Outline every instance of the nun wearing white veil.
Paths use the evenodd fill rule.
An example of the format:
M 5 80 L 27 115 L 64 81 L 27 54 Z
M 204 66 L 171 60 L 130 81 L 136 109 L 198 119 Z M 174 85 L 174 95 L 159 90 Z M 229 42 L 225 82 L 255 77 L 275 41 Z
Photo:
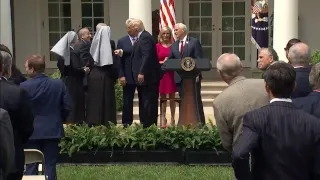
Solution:
M 88 86 L 86 120 L 89 125 L 109 125 L 109 122 L 116 123 L 116 109 L 115 90 L 114 85 L 117 78 L 114 74 L 114 55 L 111 47 L 110 40 L 110 35 L 111 31 L 109 26 L 104 25 L 99 27 L 92 41 L 90 52 L 93 58 L 94 62 L 93 67 L 90 67 L 91 71 L 88 77 Z
M 83 84 L 83 80 L 86 73 L 85 68 L 84 62 L 78 57 L 74 51 L 73 45 L 77 39 L 77 34 L 73 31 L 69 31 L 61 38 L 51 50 L 54 54 L 58 55 L 58 61 L 57 65 L 61 73 L 61 77 L 65 84 L 67 88 L 72 101 L 72 109 L 66 121 L 66 123 L 70 124 L 74 124 L 81 123 L 85 120 L 85 94 Z

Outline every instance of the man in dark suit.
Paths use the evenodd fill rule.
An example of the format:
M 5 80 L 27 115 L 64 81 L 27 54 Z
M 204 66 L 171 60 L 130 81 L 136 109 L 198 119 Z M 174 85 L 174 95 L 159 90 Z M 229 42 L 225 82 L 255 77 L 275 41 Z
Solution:
M 132 31 L 129 30 L 129 26 L 133 18 L 129 18 L 126 22 L 126 26 L 128 35 L 125 36 L 118 40 L 117 46 L 117 50 L 115 52 L 116 55 L 120 56 L 119 66 L 119 79 L 120 83 L 123 87 L 123 104 L 122 119 L 122 123 L 124 126 L 131 125 L 133 121 L 133 101 L 136 88 L 137 87 L 132 74 L 132 67 L 131 58 L 132 50 L 133 46 L 137 39 L 133 36 Z
M 24 167 L 24 145 L 32 134 L 33 130 L 33 122 L 34 118 L 32 110 L 29 103 L 28 96 L 27 92 L 15 85 L 7 82 L 5 78 L 1 78 L 0 83 L 0 108 L 4 109 L 9 113 L 13 130 L 14 137 L 15 153 L 15 164 L 8 175 L 7 180 L 21 180 L 23 175 Z M 4 71 L 10 71 L 12 62 L 12 56 L 8 53 L 0 50 L 0 75 L 2 76 Z
M 303 110 L 308 113 L 320 119 L 320 74 L 320 62 L 312 67 L 309 77 L 310 84 L 313 90 L 308 96 L 293 99 L 293 103 L 295 106 L 296 107 Z
M 9 114 L 5 109 L 0 108 L 0 179 L 6 179 L 6 177 L 10 170 L 13 168 L 14 164 L 14 150 L 15 152 L 14 143 L 14 137 L 13 133 L 12 126 Z
M 244 116 L 242 132 L 237 143 L 235 145 L 232 156 L 233 160 L 232 165 L 234 169 L 237 180 L 273 180 L 277 179 L 286 180 L 309 180 L 320 179 L 320 120 L 301 110 L 296 109 L 293 105 L 290 97 L 295 87 L 295 73 L 294 68 L 289 64 L 280 62 L 272 65 L 265 71 L 264 76 L 266 90 L 271 100 L 270 104 L 259 109 L 249 112 Z M 249 153 L 251 153 L 251 171 L 249 161 Z
M 291 96 L 291 98 L 296 98 L 303 97 L 307 96 L 311 91 L 312 93 L 312 89 L 309 83 L 309 75 L 311 70 L 309 65 L 311 58 L 311 51 L 310 49 L 305 43 L 299 42 L 290 47 L 289 51 L 288 56 L 289 63 L 293 66 L 296 72 L 296 87 L 294 91 Z
M 159 84 L 161 77 L 161 68 L 158 62 L 156 46 L 155 42 L 151 34 L 144 30 L 144 26 L 141 20 L 136 19 L 132 19 L 129 25 L 128 30 L 132 36 L 137 38 L 132 50 L 132 54 L 130 59 L 131 65 L 131 71 L 133 79 L 136 84 L 139 95 L 139 112 L 140 120 L 144 127 L 148 127 L 152 125 L 157 123 L 158 109 Z
M 58 144 L 59 144 L 61 138 L 64 135 L 63 122 L 67 118 L 71 108 L 70 98 L 63 82 L 59 79 L 52 79 L 44 74 L 45 68 L 45 62 L 41 55 L 33 55 L 27 59 L 25 64 L 26 70 L 31 79 L 20 84 L 20 86 L 28 92 L 34 114 L 35 114 L 34 127 L 34 131 L 30 139 L 26 145 L 26 148 L 31 149 L 37 149 L 44 153 L 45 159 L 45 172 L 48 177 L 48 180 L 56 180 L 56 163 L 58 158 L 59 150 Z M 36 175 L 38 172 L 38 164 L 31 164 L 27 166 L 26 171 L 28 175 Z
M 177 41 L 176 41 L 172 44 L 170 54 L 169 53 L 168 59 L 182 59 L 186 57 L 189 57 L 197 59 L 201 59 L 202 57 L 202 47 L 199 40 L 188 35 L 187 30 L 188 32 L 186 25 L 185 25 L 181 23 L 177 23 L 174 27 L 174 32 L 177 39 Z M 199 99 L 198 104 L 200 112 L 200 117 L 201 123 L 205 124 L 205 118 L 203 109 L 203 105 L 201 95 L 201 83 L 202 77 L 201 72 L 198 77 L 196 79 L 196 94 L 198 101 Z M 183 88 L 182 84 L 183 82 L 180 76 L 175 72 L 174 78 L 178 88 L 180 98 L 181 97 L 183 97 L 182 88 Z

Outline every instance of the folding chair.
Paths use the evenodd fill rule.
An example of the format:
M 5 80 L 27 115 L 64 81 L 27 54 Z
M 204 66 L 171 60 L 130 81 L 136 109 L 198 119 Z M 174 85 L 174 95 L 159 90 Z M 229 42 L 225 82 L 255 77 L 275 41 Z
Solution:
M 45 173 L 45 160 L 44 156 L 42 152 L 36 149 L 24 149 L 25 159 L 25 165 L 35 163 L 41 163 L 42 165 L 42 174 L 44 175 L 24 175 L 22 179 L 23 180 L 46 180 L 48 179 Z

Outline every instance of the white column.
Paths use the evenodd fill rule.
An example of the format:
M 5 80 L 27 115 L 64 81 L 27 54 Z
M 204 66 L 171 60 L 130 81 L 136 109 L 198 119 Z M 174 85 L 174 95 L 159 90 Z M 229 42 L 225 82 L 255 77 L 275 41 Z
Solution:
M 273 29 L 274 27 L 273 36 L 273 46 L 279 56 L 279 59 L 287 62 L 286 56 L 285 53 L 284 48 L 289 40 L 293 38 L 298 38 L 298 15 L 299 7 L 298 9 L 299 1 L 300 0 L 274 0 L 274 24 Z
M 11 15 L 11 11 L 10 0 L 0 0 L 0 43 L 5 45 L 10 49 L 11 53 L 13 49 L 12 40 L 12 32 Z
M 148 31 L 151 35 L 152 33 L 152 11 L 151 0 L 129 0 L 129 18 L 136 18 L 142 20 L 143 24 L 144 22 L 145 30 Z

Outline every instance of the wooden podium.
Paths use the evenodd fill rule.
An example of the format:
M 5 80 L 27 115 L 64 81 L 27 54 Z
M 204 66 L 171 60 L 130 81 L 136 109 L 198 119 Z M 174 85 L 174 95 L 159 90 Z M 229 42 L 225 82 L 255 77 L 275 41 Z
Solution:
M 169 59 L 163 64 L 162 69 L 165 71 L 176 71 L 180 76 L 182 80 L 182 90 L 181 90 L 183 94 L 179 110 L 179 115 L 178 126 L 186 126 L 190 125 L 194 127 L 200 123 L 200 116 L 199 112 L 198 101 L 200 97 L 197 96 L 196 89 L 196 78 L 200 73 L 202 71 L 208 71 L 212 68 L 209 59 L 194 59 L 190 57 L 186 57 L 182 59 Z

